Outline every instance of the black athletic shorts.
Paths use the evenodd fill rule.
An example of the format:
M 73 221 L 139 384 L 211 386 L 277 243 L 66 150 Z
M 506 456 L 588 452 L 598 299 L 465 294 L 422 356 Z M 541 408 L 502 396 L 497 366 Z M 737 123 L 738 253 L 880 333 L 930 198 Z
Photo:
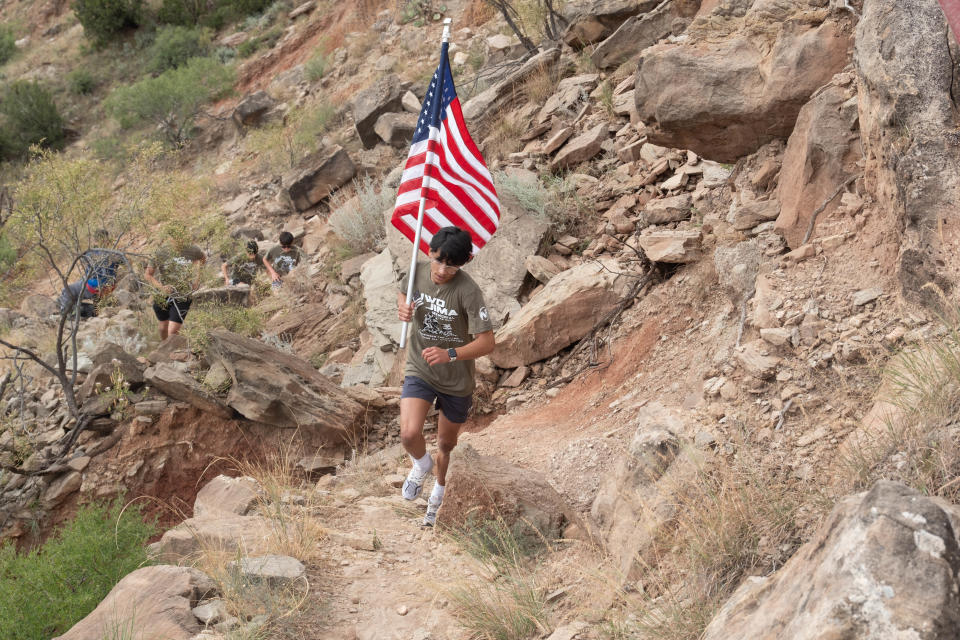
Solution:
M 183 324 L 192 302 L 191 300 L 175 301 L 170 300 L 165 307 L 161 307 L 157 302 L 153 302 L 153 309 L 158 320 L 162 322 L 167 321 Z
M 436 408 L 452 423 L 459 424 L 466 422 L 472 403 L 472 396 L 455 396 L 442 393 L 435 390 L 421 378 L 413 376 L 405 376 L 402 389 L 401 398 L 414 397 L 435 403 Z

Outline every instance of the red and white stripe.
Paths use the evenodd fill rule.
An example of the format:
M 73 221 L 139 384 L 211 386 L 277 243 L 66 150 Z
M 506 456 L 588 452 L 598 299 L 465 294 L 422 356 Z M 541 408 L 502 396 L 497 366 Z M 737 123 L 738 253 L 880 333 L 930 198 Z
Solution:
M 431 126 L 429 138 L 411 146 L 401 181 L 391 223 L 413 243 L 415 236 L 421 196 L 427 199 L 421 236 L 421 251 L 428 253 L 430 240 L 435 232 L 444 226 L 455 226 L 470 232 L 474 253 L 483 247 L 497 229 L 500 215 L 499 202 L 492 178 L 479 151 L 467 132 L 458 97 L 448 104 L 440 129 Z

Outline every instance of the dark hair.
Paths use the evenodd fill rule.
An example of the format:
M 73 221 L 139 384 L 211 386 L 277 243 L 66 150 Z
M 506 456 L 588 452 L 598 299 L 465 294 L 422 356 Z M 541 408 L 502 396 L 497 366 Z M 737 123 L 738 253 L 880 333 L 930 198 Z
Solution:
M 437 252 L 437 259 L 451 266 L 462 266 L 470 259 L 472 252 L 472 240 L 470 234 L 456 226 L 449 226 L 440 229 L 432 238 L 429 245 L 430 249 Z
M 94 235 L 96 242 L 100 243 L 104 243 L 109 241 L 109 233 L 105 228 L 100 228 L 95 231 Z
M 254 254 L 258 253 L 259 247 L 257 241 L 250 239 L 246 244 L 246 249 L 248 253 L 252 253 Z
M 284 231 L 279 234 L 279 242 L 281 246 L 289 246 L 293 244 L 294 238 L 292 234 L 288 231 Z

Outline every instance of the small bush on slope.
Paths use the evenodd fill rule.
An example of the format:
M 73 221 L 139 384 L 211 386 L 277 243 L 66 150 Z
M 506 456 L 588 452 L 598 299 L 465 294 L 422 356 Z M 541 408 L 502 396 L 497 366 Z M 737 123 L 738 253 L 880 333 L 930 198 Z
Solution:
M 194 119 L 202 106 L 209 101 L 223 95 L 232 87 L 235 77 L 235 70 L 211 58 L 193 58 L 180 68 L 169 70 L 154 78 L 146 78 L 132 85 L 119 88 L 108 97 L 105 104 L 107 110 L 124 129 L 147 123 L 154 123 L 162 129 L 167 140 L 177 146 L 182 146 L 187 138 Z
M 66 631 L 95 608 L 122 577 L 148 563 L 145 545 L 155 531 L 153 524 L 144 522 L 139 508 L 135 505 L 124 508 L 121 499 L 105 505 L 89 505 L 81 508 L 75 518 L 39 549 L 21 554 L 11 545 L 0 547 L 0 613 L 0 636 L 6 640 L 46 640 Z
M 203 29 L 178 26 L 167 26 L 159 28 L 156 38 L 150 50 L 150 67 L 152 71 L 160 72 L 181 67 L 187 63 L 189 59 L 204 56 L 209 52 L 211 41 L 209 32 Z
M 49 91 L 36 82 L 22 80 L 10 83 L 0 95 L 0 155 L 0 159 L 8 159 L 25 156 L 31 145 L 39 145 L 45 148 L 59 149 L 63 144 L 65 138 L 63 121 Z
M 16 52 L 16 38 L 12 28 L 6 25 L 0 25 L 0 66 L 12 59 Z
M 142 16 L 142 4 L 140 0 L 75 0 L 72 6 L 74 12 L 84 29 L 85 35 L 97 46 L 105 46 L 114 37 L 125 29 L 138 27 L 141 22 Z

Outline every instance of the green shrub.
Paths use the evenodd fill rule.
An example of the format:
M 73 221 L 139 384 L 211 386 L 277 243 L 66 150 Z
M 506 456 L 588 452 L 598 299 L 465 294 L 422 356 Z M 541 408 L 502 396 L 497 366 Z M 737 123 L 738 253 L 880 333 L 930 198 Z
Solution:
M 73 94 L 80 95 L 87 95 L 91 93 L 97 84 L 92 74 L 85 69 L 80 68 L 73 71 L 68 74 L 68 82 L 70 90 Z
M 221 328 L 246 337 L 257 337 L 262 329 L 264 319 L 261 312 L 253 308 L 244 307 L 212 302 L 197 305 L 191 308 L 188 321 L 184 325 L 181 332 L 187 339 L 191 349 L 197 353 L 205 353 L 209 345 L 209 334 L 212 330 Z
M 270 0 L 164 0 L 157 13 L 157 20 L 163 24 L 172 24 L 186 26 L 201 24 L 214 30 L 218 30 L 228 23 L 239 19 L 251 14 L 262 12 L 272 5 Z
M 43 147 L 57 149 L 62 147 L 65 138 L 63 120 L 58 111 L 50 92 L 34 81 L 19 80 L 10 84 L 0 96 L 0 127 L 4 132 L 0 134 L 0 152 L 5 158 L 20 157 L 27 153 L 30 146 L 35 144 Z
M 257 37 L 249 39 L 240 45 L 237 50 L 238 54 L 241 58 L 246 58 L 262 48 L 272 48 L 282 35 L 282 29 L 275 28 Z
M 149 67 L 152 71 L 160 72 L 181 67 L 191 58 L 205 56 L 210 49 L 211 39 L 209 32 L 202 28 L 178 26 L 162 26 L 158 31 L 154 42 L 150 49 L 150 60 Z
M 6 25 L 0 25 L 0 66 L 11 60 L 17 51 L 15 42 L 16 38 L 13 29 Z
M 103 46 L 109 43 L 110 39 L 122 31 L 129 28 L 136 28 L 141 23 L 142 15 L 142 5 L 141 0 L 74 0 L 73 9 L 87 36 L 97 46 Z
M 5 273 L 16 265 L 17 257 L 18 257 L 16 248 L 12 245 L 7 237 L 3 235 L 0 235 L 0 273 Z
M 312 82 L 316 82 L 322 78 L 326 70 L 328 63 L 327 57 L 321 52 L 317 51 L 309 58 L 305 65 L 305 73 L 307 78 Z
M 6 640 L 44 640 L 63 633 L 92 611 L 123 576 L 148 563 L 145 545 L 156 529 L 153 524 L 144 522 L 140 509 L 135 504 L 124 509 L 122 501 L 118 499 L 109 504 L 82 506 L 74 519 L 38 550 L 20 554 L 11 544 L 0 547 L 0 611 L 17 614 L 0 616 L 0 636 Z
M 168 141 L 176 145 L 182 145 L 188 136 L 193 121 L 202 105 L 227 93 L 235 79 L 235 71 L 212 58 L 192 58 L 184 66 L 169 70 L 154 78 L 146 78 L 132 85 L 116 89 L 105 101 L 106 111 L 117 120 L 121 127 L 128 128 L 147 123 L 154 123 L 162 129 Z

